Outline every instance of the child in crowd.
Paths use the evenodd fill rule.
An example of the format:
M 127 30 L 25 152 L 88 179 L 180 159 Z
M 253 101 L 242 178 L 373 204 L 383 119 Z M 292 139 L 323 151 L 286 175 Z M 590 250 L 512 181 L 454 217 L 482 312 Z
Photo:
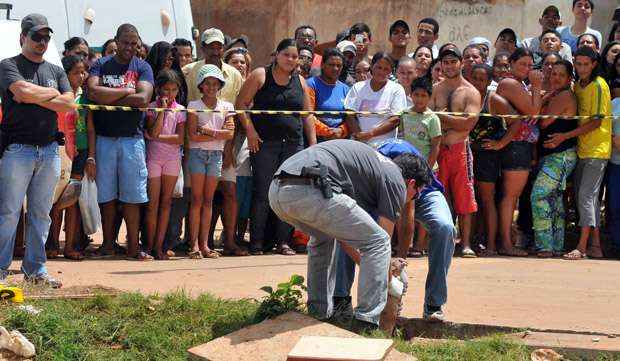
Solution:
M 596 116 L 611 116 L 611 103 L 609 87 L 603 78 L 599 76 L 600 70 L 598 62 L 599 55 L 589 47 L 581 47 L 574 54 L 574 63 L 577 79 L 574 89 L 578 102 L 578 115 L 592 117 L 584 119 L 579 119 L 579 127 L 572 131 L 550 135 L 547 142 L 559 143 L 574 137 L 578 137 L 577 146 L 578 160 L 574 176 L 574 181 L 577 192 L 577 203 L 579 214 L 579 224 L 581 228 L 579 242 L 576 249 L 566 254 L 564 258 L 572 260 L 582 259 L 586 257 L 599 258 L 603 257 L 600 245 L 600 221 L 601 213 L 599 201 L 599 194 L 608 161 L 611 155 L 611 119 Z M 591 237 L 590 247 L 586 249 Z
M 147 112 L 147 129 L 146 136 L 148 140 L 147 149 L 148 191 L 149 202 L 146 212 L 146 230 L 147 236 L 146 253 L 151 253 L 157 260 L 168 260 L 168 255 L 163 249 L 163 243 L 168 224 L 173 193 L 181 168 L 181 156 L 180 147 L 183 143 L 184 139 L 186 116 L 184 112 Z M 155 83 L 157 98 L 148 106 L 176 110 L 181 110 L 185 108 L 175 101 L 181 86 L 181 81 L 174 70 L 164 69 L 156 77 Z
M 224 143 L 234 137 L 234 115 L 228 111 L 234 111 L 234 107 L 231 103 L 218 99 L 217 95 L 225 83 L 224 75 L 218 67 L 212 64 L 206 64 L 199 71 L 197 77 L 198 87 L 202 94 L 202 98 L 188 103 L 188 109 L 205 109 L 219 111 L 214 112 L 188 113 L 189 136 L 190 142 L 189 167 L 191 176 L 192 194 L 190 213 L 190 236 L 191 250 L 189 254 L 191 259 L 212 258 L 219 258 L 219 253 L 209 248 L 207 243 L 211 220 L 213 196 L 221 173 Z
M 402 115 L 399 132 L 400 137 L 413 144 L 428 161 L 430 167 L 436 171 L 437 169 L 437 158 L 439 153 L 441 141 L 441 125 L 440 120 L 437 115 L 430 110 L 428 106 L 432 93 L 432 81 L 427 77 L 421 77 L 414 80 L 411 84 L 411 99 L 413 104 L 409 111 L 412 113 Z M 414 245 L 410 256 L 417 257 L 422 257 L 425 246 L 426 230 L 420 224 L 417 228 L 417 241 Z
M 63 254 L 66 259 L 81 260 L 85 257 L 77 249 L 77 240 L 84 236 L 82 231 L 80 211 L 77 202 L 79 191 L 70 196 L 64 193 L 73 191 L 65 185 L 65 189 L 59 189 L 55 198 L 55 203 L 50 213 L 52 221 L 46 247 L 48 258 L 54 258 L 58 255 L 59 243 L 59 238 L 64 210 L 65 216 L 65 244 Z M 89 157 L 89 143 L 94 150 L 94 126 L 91 120 L 87 127 L 89 111 L 85 109 L 79 109 L 69 113 L 59 114 L 59 129 L 65 133 L 65 147 L 66 155 L 72 160 L 70 178 L 78 181 L 82 179 L 86 164 L 95 160 Z M 88 64 L 86 59 L 78 55 L 70 55 L 62 58 L 62 64 L 76 98 L 76 104 L 85 104 L 86 100 L 81 88 L 87 77 Z M 72 200 L 68 203 L 58 199 Z M 89 139 L 92 135 L 93 139 Z

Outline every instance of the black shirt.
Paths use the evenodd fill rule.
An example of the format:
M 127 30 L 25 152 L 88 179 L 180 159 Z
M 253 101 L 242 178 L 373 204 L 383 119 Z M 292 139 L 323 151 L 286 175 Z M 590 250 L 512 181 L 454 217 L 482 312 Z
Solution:
M 304 91 L 298 74 L 295 71 L 291 76 L 289 83 L 283 86 L 276 83 L 273 77 L 271 66 L 265 68 L 265 83 L 258 91 L 253 100 L 253 109 L 260 110 L 303 110 L 304 96 Z M 300 115 L 268 114 L 261 114 L 259 115 L 252 115 L 252 121 L 255 128 L 261 139 L 266 141 L 283 140 L 285 139 L 294 141 L 303 139 L 303 127 Z
M 42 87 L 49 87 L 57 89 L 61 94 L 72 91 L 67 76 L 62 68 L 45 61 L 41 63 L 32 62 L 21 54 L 14 57 L 4 59 L 0 63 L 0 96 L 2 103 L 3 120 L 0 127 L 9 144 L 14 143 L 41 146 L 47 145 L 55 141 L 58 130 L 57 113 L 54 111 L 35 104 L 19 103 L 14 100 L 14 95 L 8 88 L 17 81 L 26 81 Z

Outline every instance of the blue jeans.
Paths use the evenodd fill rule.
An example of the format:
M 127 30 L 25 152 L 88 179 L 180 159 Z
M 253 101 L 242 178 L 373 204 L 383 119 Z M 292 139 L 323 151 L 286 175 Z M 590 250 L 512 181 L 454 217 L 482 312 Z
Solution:
M 54 190 L 60 176 L 60 160 L 58 146 L 55 142 L 49 145 L 40 147 L 20 144 L 12 144 L 8 146 L 0 162 L 0 271 L 7 271 L 12 261 L 17 226 L 24 199 L 27 195 L 27 210 L 25 242 L 26 249 L 21 269 L 26 276 L 32 277 L 48 273 L 45 266 L 46 258 L 45 245 L 51 222 L 50 213 L 53 203 Z
M 427 229 L 429 238 L 428 254 L 429 270 L 427 275 L 425 291 L 425 311 L 428 306 L 440 307 L 447 302 L 447 276 L 454 250 L 455 230 L 450 210 L 443 194 L 438 191 L 432 191 L 421 195 L 415 202 L 415 219 Z M 355 264 L 341 248 L 337 246 L 336 251 L 337 272 L 334 296 L 339 297 L 349 297 L 355 274 Z
M 424 309 L 427 311 L 429 306 L 434 307 L 442 307 L 447 301 L 447 276 L 454 251 L 455 243 L 454 244 L 456 230 L 454 226 L 450 209 L 444 196 L 440 191 L 432 191 L 421 195 L 415 202 L 415 219 L 423 225 L 427 231 L 429 239 L 428 248 L 428 260 L 429 268 L 426 280 Z
M 354 312 L 355 318 L 378 325 L 380 315 L 387 302 L 387 283 L 390 260 L 390 235 L 376 223 L 371 216 L 358 205 L 355 200 L 344 194 L 335 194 L 331 199 L 325 199 L 320 190 L 312 186 L 298 185 L 288 185 L 278 180 L 273 180 L 269 190 L 269 203 L 275 214 L 284 221 L 311 235 L 307 248 L 308 256 L 307 284 L 308 288 L 308 310 L 319 318 L 330 318 L 333 313 L 333 298 L 336 280 L 336 255 L 335 250 L 336 240 L 344 242 L 348 245 L 359 250 L 361 256 L 357 306 Z

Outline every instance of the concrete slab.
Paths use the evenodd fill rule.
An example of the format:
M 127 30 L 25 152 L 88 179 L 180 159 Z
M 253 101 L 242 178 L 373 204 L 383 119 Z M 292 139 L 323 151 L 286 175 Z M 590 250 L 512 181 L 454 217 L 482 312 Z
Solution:
M 389 339 L 377 339 L 355 338 L 312 336 L 302 336 L 301 338 L 287 356 L 287 361 L 383 361 L 393 346 L 393 340 Z
M 273 319 L 267 320 L 255 325 L 250 326 L 214 340 L 208 343 L 194 347 L 188 350 L 190 360 L 197 361 L 230 361 L 233 354 L 236 361 L 285 361 L 288 354 L 303 336 L 322 336 L 331 337 L 362 338 L 359 335 L 296 312 L 290 312 Z M 415 357 L 392 350 L 385 359 L 385 361 L 415 361 Z

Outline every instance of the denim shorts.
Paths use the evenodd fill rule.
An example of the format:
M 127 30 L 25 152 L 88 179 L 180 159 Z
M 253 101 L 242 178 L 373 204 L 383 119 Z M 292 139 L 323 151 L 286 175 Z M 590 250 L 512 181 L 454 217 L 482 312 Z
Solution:
M 147 185 L 146 147 L 143 137 L 111 137 L 97 136 L 96 149 L 96 155 L 98 199 L 98 203 L 106 203 L 117 199 L 124 203 L 137 204 L 148 202 Z
M 195 174 L 199 173 L 207 176 L 220 177 L 222 169 L 222 160 L 223 152 L 220 150 L 207 150 L 196 148 L 191 148 L 189 152 L 189 169 L 191 174 Z

